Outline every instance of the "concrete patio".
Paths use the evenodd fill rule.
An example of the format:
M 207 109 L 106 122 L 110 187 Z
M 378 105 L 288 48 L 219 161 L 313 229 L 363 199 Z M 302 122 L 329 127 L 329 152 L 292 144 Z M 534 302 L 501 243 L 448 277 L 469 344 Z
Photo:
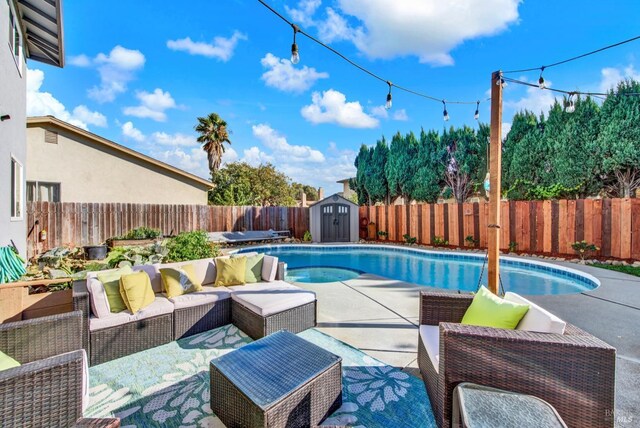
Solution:
M 418 329 L 418 292 L 427 288 L 408 283 L 365 274 L 356 279 L 343 282 L 319 284 L 297 284 L 317 293 L 319 302 L 318 329 L 361 350 L 378 359 L 419 377 L 416 360 Z M 616 411 L 616 427 L 637 426 L 640 420 L 640 300 L 640 278 L 612 271 L 569 263 L 555 263 L 592 274 L 600 280 L 602 285 L 594 291 L 570 295 L 532 296 L 527 297 L 569 322 L 587 331 L 617 348 Z

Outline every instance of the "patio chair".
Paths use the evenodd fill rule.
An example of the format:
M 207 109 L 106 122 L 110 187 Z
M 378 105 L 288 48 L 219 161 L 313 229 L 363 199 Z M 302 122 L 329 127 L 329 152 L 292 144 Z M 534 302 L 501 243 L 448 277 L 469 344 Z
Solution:
M 68 313 L 29 320 L 0 324 L 0 350 L 22 364 L 20 366 L 0 371 L 0 419 L 2 427 L 56 427 L 71 426 L 81 417 L 88 390 L 87 364 L 86 355 L 82 348 L 81 312 L 77 311 Z
M 453 391 L 460 382 L 469 382 L 535 396 L 548 402 L 556 409 L 568 426 L 593 427 L 613 427 L 614 394 L 616 349 L 567 322 L 564 334 L 544 333 L 522 330 L 512 330 L 466 325 L 460 323 L 473 298 L 469 295 L 428 291 L 420 294 L 420 329 L 418 349 L 418 362 L 438 426 L 451 427 Z

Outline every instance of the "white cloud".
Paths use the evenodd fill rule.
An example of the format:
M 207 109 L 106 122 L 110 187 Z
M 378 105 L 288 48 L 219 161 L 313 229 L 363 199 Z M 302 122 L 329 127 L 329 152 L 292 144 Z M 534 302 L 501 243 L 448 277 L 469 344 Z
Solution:
M 296 24 L 303 26 L 309 26 L 314 25 L 313 16 L 321 4 L 321 0 L 300 0 L 296 8 L 291 8 L 285 5 L 285 10 Z
M 99 53 L 92 61 L 85 55 L 80 55 L 74 58 L 75 65 L 86 66 L 93 65 L 97 67 L 100 77 L 101 82 L 99 86 L 92 87 L 88 92 L 89 97 L 101 103 L 111 102 L 120 94 L 126 91 L 128 82 L 134 79 L 136 71 L 142 68 L 145 63 L 145 56 L 138 50 L 131 50 L 118 45 L 113 48 L 109 54 Z
M 264 124 L 260 124 L 252 126 L 253 135 L 263 143 L 267 148 L 271 149 L 275 156 L 285 159 L 289 162 L 303 162 L 320 163 L 325 161 L 324 155 L 319 151 L 308 146 L 296 145 L 292 145 L 288 143 L 286 138 L 268 125 Z
M 168 150 L 152 150 L 150 153 L 152 157 L 203 178 L 210 178 L 210 173 L 208 165 L 207 154 L 199 147 L 188 149 L 178 147 Z
M 506 138 L 511 129 L 512 125 L 512 123 L 508 122 L 503 122 L 501 126 L 501 132 L 503 140 L 505 138 Z
M 100 127 L 107 127 L 107 118 L 102 114 L 96 111 L 92 111 L 88 109 L 85 105 L 80 105 L 75 107 L 73 111 L 72 116 L 78 120 L 89 125 L 94 125 Z
M 195 137 L 188 135 L 180 133 L 168 134 L 164 132 L 153 132 L 150 139 L 153 144 L 166 146 L 170 146 L 177 147 L 175 146 L 190 147 L 197 146 L 199 145 Z
M 233 35 L 229 38 L 225 38 L 220 36 L 214 38 L 213 43 L 195 42 L 189 37 L 181 39 L 167 41 L 167 47 L 172 50 L 177 51 L 184 51 L 192 55 L 199 55 L 211 58 L 215 58 L 221 61 L 226 62 L 231 59 L 238 43 L 242 40 L 247 40 L 247 36 L 239 31 L 234 31 Z
M 537 87 L 527 87 L 525 96 L 516 101 L 505 101 L 504 105 L 517 111 L 526 110 L 533 112 L 534 114 L 547 113 L 555 102 L 556 98 L 552 91 L 540 89 Z M 550 80 L 545 80 L 546 86 L 550 88 L 552 84 Z
M 314 18 L 319 5 L 301 1 L 296 9 L 288 9 L 289 15 L 310 26 L 316 25 L 319 35 L 325 42 L 346 41 L 352 42 L 358 50 L 373 59 L 390 59 L 403 56 L 417 56 L 421 62 L 439 65 L 452 65 L 454 60 L 449 53 L 457 46 L 467 40 L 497 34 L 518 21 L 518 7 L 521 0 L 458 0 L 446 1 L 404 0 L 336 0 L 338 9 L 326 8 L 323 16 Z
M 387 119 L 389 116 L 388 110 L 384 106 L 380 105 L 382 106 L 376 106 L 371 108 L 370 111 L 372 116 L 382 119 Z
M 302 116 L 308 121 L 314 124 L 327 123 L 331 123 L 350 128 L 373 128 L 379 126 L 379 121 L 375 118 L 367 114 L 363 110 L 362 105 L 358 102 L 346 102 L 346 96 L 335 90 L 331 89 L 321 93 L 315 91 L 312 95 L 312 104 L 303 107 L 301 111 Z
M 129 116 L 133 116 L 141 118 L 148 118 L 160 122 L 164 122 L 167 118 L 165 110 L 169 109 L 176 108 L 176 104 L 170 93 L 166 92 L 159 88 L 157 88 L 151 93 L 144 91 L 137 91 L 136 96 L 140 102 L 140 106 L 131 106 L 123 108 L 123 113 Z
M 254 146 L 249 149 L 245 149 L 243 152 L 243 157 L 240 161 L 248 163 L 249 165 L 256 166 L 266 163 L 274 163 L 275 159 L 274 157 L 261 150 L 258 147 Z
M 408 115 L 405 109 L 397 109 L 399 110 L 395 110 L 393 115 L 393 119 L 397 121 L 408 121 L 409 119 Z
M 128 121 L 122 125 L 121 129 L 124 136 L 137 142 L 144 142 L 146 138 L 142 132 L 139 129 L 135 128 L 132 122 Z
M 306 66 L 299 68 L 294 67 L 290 60 L 286 59 L 281 59 L 268 52 L 265 57 L 260 60 L 263 67 L 267 68 L 262 77 L 266 85 L 287 92 L 296 92 L 298 93 L 306 91 L 314 85 L 318 79 L 324 79 L 329 77 L 328 73 L 315 71 L 317 69 Z
M 89 67 L 92 63 L 90 58 L 86 55 L 82 54 L 81 55 L 73 56 L 69 57 L 67 61 L 68 64 L 80 67 Z
M 625 79 L 632 79 L 640 82 L 640 73 L 635 69 L 633 65 L 629 65 L 623 69 L 613 68 L 614 67 L 603 68 L 601 71 L 601 77 L 602 77 L 599 88 L 601 92 L 607 92 L 612 89 L 615 89 L 619 82 Z
M 27 109 L 27 116 L 43 116 L 50 115 L 76 126 L 84 129 L 88 129 L 88 125 L 92 125 L 104 127 L 107 126 L 107 119 L 102 113 L 90 111 L 85 105 L 80 105 L 74 108 L 73 112 L 69 112 L 64 105 L 49 92 L 43 92 L 40 90 L 45 78 L 44 72 L 37 69 L 27 69 L 27 95 L 26 99 Z

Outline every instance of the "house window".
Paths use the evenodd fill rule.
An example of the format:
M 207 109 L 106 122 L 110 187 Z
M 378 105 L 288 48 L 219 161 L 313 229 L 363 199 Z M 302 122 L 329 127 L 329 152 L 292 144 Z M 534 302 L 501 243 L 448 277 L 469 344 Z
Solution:
M 27 181 L 27 202 L 60 202 L 60 183 Z
M 23 167 L 15 158 L 11 158 L 11 220 L 21 220 L 23 217 Z
M 13 12 L 10 7 L 9 14 L 9 46 L 13 55 L 17 67 L 21 76 L 22 74 L 23 51 L 22 42 L 22 37 L 20 29 L 18 22 L 15 17 Z

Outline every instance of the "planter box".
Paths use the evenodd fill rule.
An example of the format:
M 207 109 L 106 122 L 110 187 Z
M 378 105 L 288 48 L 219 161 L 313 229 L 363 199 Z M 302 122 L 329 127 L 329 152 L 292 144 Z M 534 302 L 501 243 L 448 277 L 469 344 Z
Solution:
M 4 284 L 0 284 L 0 323 L 40 317 L 43 316 L 64 313 L 72 311 L 72 289 L 61 291 L 29 294 L 29 286 L 58 284 L 59 283 L 72 281 L 69 277 L 55 280 L 46 280 L 24 281 Z
M 145 240 L 111 240 L 107 241 L 107 245 L 111 248 L 117 247 L 138 246 L 145 246 L 154 244 L 158 240 L 154 239 L 147 239 Z
M 44 316 L 60 314 L 72 311 L 72 289 L 59 291 L 24 295 L 23 302 L 23 306 L 22 319 L 27 319 L 38 318 Z

